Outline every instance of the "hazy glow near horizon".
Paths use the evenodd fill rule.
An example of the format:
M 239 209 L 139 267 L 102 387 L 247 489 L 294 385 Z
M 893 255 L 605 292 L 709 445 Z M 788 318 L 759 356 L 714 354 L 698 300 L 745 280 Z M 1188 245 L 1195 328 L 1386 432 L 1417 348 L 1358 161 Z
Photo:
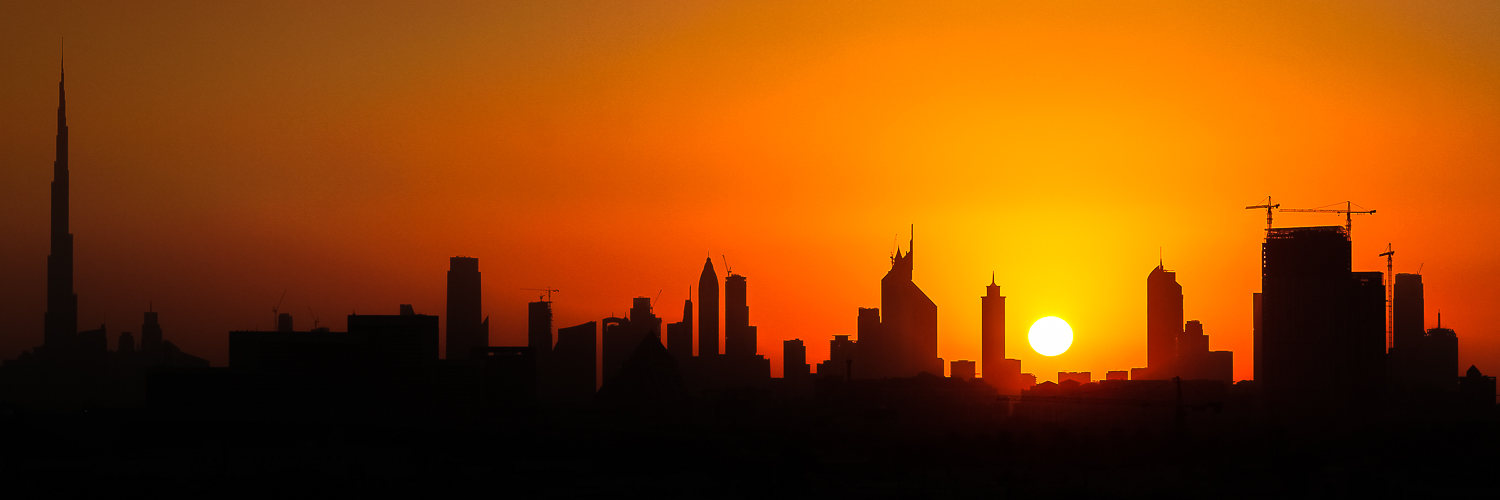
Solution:
M 1028 334 L 1029 343 L 1035 351 L 1045 356 L 1055 356 L 1067 351 L 1073 342 L 1073 331 L 1067 322 L 1055 316 L 1048 316 L 1037 320 L 1031 327 Z

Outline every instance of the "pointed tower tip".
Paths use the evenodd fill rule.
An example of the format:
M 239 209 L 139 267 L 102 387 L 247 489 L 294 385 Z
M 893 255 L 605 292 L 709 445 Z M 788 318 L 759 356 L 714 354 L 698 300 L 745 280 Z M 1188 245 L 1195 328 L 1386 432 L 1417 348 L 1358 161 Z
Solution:
M 991 285 L 994 286 L 996 285 L 995 274 L 996 273 L 992 271 L 992 281 Z

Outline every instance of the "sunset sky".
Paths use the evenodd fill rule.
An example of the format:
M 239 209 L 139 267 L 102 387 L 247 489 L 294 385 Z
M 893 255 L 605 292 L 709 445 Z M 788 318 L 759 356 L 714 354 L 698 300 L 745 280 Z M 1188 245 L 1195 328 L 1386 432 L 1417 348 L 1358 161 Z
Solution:
M 832 334 L 854 334 L 857 307 L 876 307 L 891 252 L 916 230 L 915 281 L 939 306 L 939 357 L 979 360 L 980 300 L 993 271 L 1008 300 L 1008 354 L 1045 381 L 1064 370 L 1102 372 L 1145 366 L 1146 278 L 1161 256 L 1185 289 L 1185 318 L 1202 320 L 1214 350 L 1234 350 L 1236 379 L 1251 379 L 1251 293 L 1259 291 L 1264 212 L 1243 209 L 1271 196 L 1285 207 L 1310 208 L 1348 200 L 1379 212 L 1354 219 L 1354 270 L 1385 271 L 1385 244 L 1395 245 L 1395 271 L 1424 274 L 1428 320 L 1457 330 L 1461 368 L 1500 369 L 1500 80 L 1500 3 L 1490 2 L 655 2 L 41 2 L 11 1 L 0 7 L 0 359 L 41 344 L 60 41 L 65 36 L 79 325 L 137 332 L 148 303 L 160 313 L 165 338 L 221 367 L 227 362 L 227 331 L 271 328 L 278 296 L 301 330 L 320 324 L 342 331 L 348 313 L 395 314 L 399 303 L 443 315 L 448 256 L 479 257 L 492 345 L 523 345 L 528 287 L 555 287 L 556 327 L 625 314 L 635 296 L 658 297 L 657 313 L 675 321 L 707 255 L 748 278 L 751 321 L 778 377 L 783 339 L 804 339 L 811 363 L 825 359 Z M 1024 334 L 1032 321 L 1051 314 L 1067 320 L 1076 332 L 1072 349 L 1052 358 L 1031 351 Z M 1340 215 L 1277 213 L 1276 226 L 1339 225 Z

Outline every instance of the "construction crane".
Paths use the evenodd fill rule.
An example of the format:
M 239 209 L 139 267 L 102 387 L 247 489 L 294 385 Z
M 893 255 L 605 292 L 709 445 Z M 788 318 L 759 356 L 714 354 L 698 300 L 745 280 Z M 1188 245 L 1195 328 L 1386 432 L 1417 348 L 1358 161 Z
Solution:
M 547 287 L 542 288 L 522 288 L 523 290 L 544 291 L 546 292 L 545 299 L 546 302 L 552 302 L 551 297 L 552 292 L 560 292 L 560 290 Z M 543 296 L 539 296 L 539 300 L 543 300 Z
M 313 329 L 316 330 L 320 323 L 319 319 L 316 315 L 312 308 L 308 306 L 309 311 L 309 315 L 313 318 Z
M 1346 209 L 1330 209 L 1325 207 L 1334 205 L 1327 205 L 1324 207 L 1308 209 L 1289 209 L 1283 208 L 1278 211 L 1282 212 L 1328 213 L 1340 213 L 1346 215 L 1346 231 L 1352 235 L 1352 215 L 1359 214 L 1375 214 L 1377 210 L 1352 210 L 1352 201 L 1346 201 Z
M 726 271 L 726 276 L 732 273 L 729 266 L 727 262 L 727 256 L 721 254 L 721 258 L 724 264 Z
M 283 302 L 287 292 L 288 291 L 284 290 L 283 294 L 276 305 L 273 308 L 273 323 L 271 331 L 275 331 L 278 329 L 279 321 L 279 307 Z
M 1264 208 L 1266 212 L 1267 231 L 1272 230 L 1272 221 L 1273 209 L 1279 208 L 1281 204 L 1272 204 L 1271 196 L 1268 196 L 1265 203 L 1259 205 L 1247 206 L 1246 209 L 1259 209 Z
M 1393 286 L 1394 282 L 1393 271 L 1393 258 L 1394 252 L 1391 244 L 1388 242 L 1387 251 L 1378 254 L 1387 258 L 1386 288 L 1386 299 L 1387 333 L 1388 349 L 1393 347 Z

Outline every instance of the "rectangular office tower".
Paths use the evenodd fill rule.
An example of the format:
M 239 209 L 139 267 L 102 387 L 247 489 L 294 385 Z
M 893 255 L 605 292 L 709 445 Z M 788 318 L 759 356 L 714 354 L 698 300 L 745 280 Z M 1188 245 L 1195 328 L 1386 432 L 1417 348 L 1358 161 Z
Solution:
M 691 300 L 684 300 L 683 319 L 679 322 L 667 324 L 667 348 L 680 365 L 691 361 L 693 354 L 693 304 Z
M 558 338 L 553 352 L 552 371 L 555 385 L 553 393 L 561 399 L 578 403 L 587 403 L 598 387 L 597 372 L 597 352 L 598 327 L 596 322 L 592 321 L 572 327 L 560 328 L 557 333 Z
M 810 367 L 806 361 L 806 348 L 804 342 L 799 339 L 783 340 L 783 378 L 790 379 L 802 379 L 810 376 Z
M 1382 315 L 1384 292 L 1379 273 L 1351 273 L 1351 243 L 1345 227 L 1278 228 L 1268 231 L 1263 250 L 1260 351 L 1256 355 L 1267 410 L 1283 418 L 1349 416 L 1371 409 L 1378 401 L 1383 380 L 1379 376 L 1383 371 L 1384 332 Z
M 488 332 L 482 317 L 480 277 L 477 258 L 458 256 L 450 258 L 450 269 L 447 274 L 447 321 L 446 359 L 455 360 L 469 359 L 472 349 L 488 346 Z
M 1425 308 L 1424 289 L 1420 274 L 1395 274 L 1393 305 L 1393 345 L 1390 352 L 1391 370 L 1391 387 L 1406 394 L 1427 394 L 1457 391 L 1456 376 L 1458 370 L 1456 334 L 1453 330 L 1441 327 L 1440 316 L 1438 328 L 1425 329 Z
M 539 363 L 545 363 L 553 348 L 552 319 L 551 301 L 545 300 L 541 300 L 528 303 L 528 345 Z
M 738 274 L 731 274 L 725 278 L 724 297 L 724 354 L 729 357 L 749 357 L 757 355 L 757 327 L 749 325 L 749 309 L 747 303 L 747 285 L 746 278 Z

